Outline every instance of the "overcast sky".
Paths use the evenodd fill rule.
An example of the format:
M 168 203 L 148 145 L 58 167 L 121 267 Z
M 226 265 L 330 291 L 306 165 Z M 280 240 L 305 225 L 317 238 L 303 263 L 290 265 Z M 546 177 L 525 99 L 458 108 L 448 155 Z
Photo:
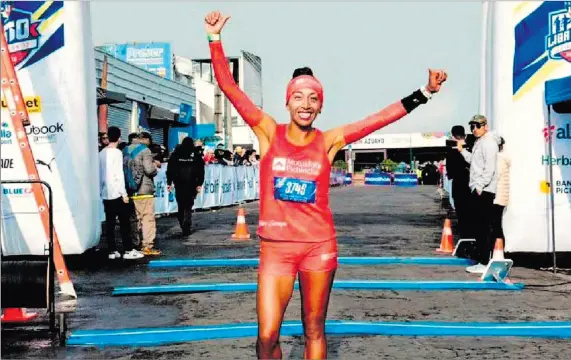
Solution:
M 203 18 L 208 11 L 217 9 L 232 16 L 222 33 L 227 56 L 238 55 L 240 48 L 262 57 L 264 108 L 280 122 L 289 121 L 284 106 L 284 94 L 286 85 L 296 67 L 309 66 L 324 85 L 325 91 L 324 109 L 316 124 L 317 128 L 326 129 L 358 120 L 407 95 L 427 81 L 427 67 L 444 68 L 450 76 L 442 91 L 427 105 L 416 110 L 413 114 L 386 128 L 383 132 L 392 133 L 427 131 L 448 131 L 453 124 L 466 125 L 470 117 L 477 112 L 480 46 L 480 2 L 313 2 L 285 2 L 281 3 L 267 2 L 103 1 L 91 2 L 94 44 L 110 43 L 162 41 L 171 42 L 175 54 L 192 58 L 209 57 L 208 46 L 203 25 Z

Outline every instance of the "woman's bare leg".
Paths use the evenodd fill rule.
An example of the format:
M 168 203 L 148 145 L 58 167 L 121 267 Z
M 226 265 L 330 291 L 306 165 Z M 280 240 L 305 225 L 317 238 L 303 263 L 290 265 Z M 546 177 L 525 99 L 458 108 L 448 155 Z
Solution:
M 305 344 L 304 359 L 327 359 L 327 344 L 325 334 L 325 323 L 329 301 L 332 286 L 336 270 L 322 272 L 304 272 L 300 271 L 300 290 L 302 302 L 302 319 L 304 328 Z
M 279 335 L 283 317 L 292 294 L 295 280 L 295 277 L 291 275 L 275 275 L 260 273 L 258 277 L 257 305 L 258 327 L 258 337 L 256 345 L 256 351 L 258 359 L 282 359 L 282 354 L 279 342 Z

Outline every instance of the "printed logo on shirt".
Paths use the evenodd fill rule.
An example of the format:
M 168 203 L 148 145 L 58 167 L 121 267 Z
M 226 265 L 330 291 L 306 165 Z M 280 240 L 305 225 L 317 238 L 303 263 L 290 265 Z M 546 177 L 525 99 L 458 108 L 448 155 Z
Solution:
M 295 160 L 287 158 L 279 157 L 273 158 L 272 171 L 284 171 L 292 173 L 296 173 L 312 175 L 318 175 L 321 169 L 321 164 L 317 162 L 308 160 Z
M 276 221 L 272 220 L 268 221 L 264 220 L 259 220 L 259 226 L 262 227 L 276 227 L 283 228 L 287 227 L 287 223 L 282 221 Z
M 272 170 L 277 171 L 285 171 L 286 169 L 286 164 L 287 158 L 277 157 L 273 159 Z

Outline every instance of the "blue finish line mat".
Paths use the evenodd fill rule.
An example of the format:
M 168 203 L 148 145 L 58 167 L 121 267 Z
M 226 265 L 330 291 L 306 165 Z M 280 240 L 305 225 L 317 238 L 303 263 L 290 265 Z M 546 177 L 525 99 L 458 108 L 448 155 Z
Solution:
M 326 324 L 326 333 L 330 335 L 347 335 L 416 336 L 434 336 L 515 337 L 546 338 L 571 338 L 571 322 L 524 322 L 502 323 L 434 322 L 367 322 L 328 320 Z M 72 346 L 94 346 L 98 347 L 115 346 L 154 346 L 194 341 L 237 338 L 256 337 L 258 329 L 256 323 L 228 324 L 197 326 L 183 326 L 167 328 L 139 328 L 111 330 L 77 330 L 72 332 L 68 338 L 67 345 Z M 281 336 L 300 336 L 304 334 L 301 322 L 297 321 L 284 321 L 281 330 Z
M 407 265 L 431 265 L 454 266 L 466 266 L 475 264 L 474 260 L 454 257 L 339 257 L 337 262 L 341 265 L 394 265 L 398 264 Z M 151 260 L 148 265 L 151 268 L 170 268 L 193 267 L 255 267 L 259 265 L 259 258 L 251 258 L 235 259 L 231 258 L 221 259 L 211 258 L 213 259 L 183 259 L 161 260 Z
M 414 281 L 392 280 L 336 280 L 333 284 L 333 289 L 358 290 L 510 290 L 515 291 L 523 289 L 524 284 L 510 284 L 501 282 L 487 281 Z M 179 284 L 147 286 L 125 287 L 116 287 L 113 291 L 112 295 L 116 296 L 121 295 L 136 295 L 153 294 L 210 292 L 214 291 L 223 292 L 252 292 L 257 290 L 257 283 L 196 283 L 194 284 Z M 295 283 L 295 289 L 300 288 L 297 280 Z

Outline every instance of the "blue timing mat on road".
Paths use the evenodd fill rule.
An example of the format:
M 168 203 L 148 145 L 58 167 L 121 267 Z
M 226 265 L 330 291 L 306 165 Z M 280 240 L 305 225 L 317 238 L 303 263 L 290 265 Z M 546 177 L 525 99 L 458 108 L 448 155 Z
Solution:
M 338 257 L 338 263 L 344 265 L 393 265 L 397 264 L 410 265 L 432 265 L 455 266 L 464 266 L 476 264 L 473 260 L 453 257 Z M 259 258 L 252 258 L 236 259 L 228 258 L 226 259 L 184 259 L 162 260 L 151 260 L 148 265 L 151 268 L 168 268 L 191 267 L 255 267 L 259 265 Z
M 552 338 L 571 338 L 571 322 L 534 322 L 500 323 L 424 322 L 364 322 L 329 320 L 326 324 L 326 333 L 340 335 L 429 336 L 473 336 L 478 337 L 489 336 L 496 337 L 500 336 L 519 337 Z M 67 345 L 74 346 L 154 346 L 194 341 L 235 338 L 256 337 L 258 329 L 256 323 L 244 323 L 242 324 L 228 324 L 197 326 L 186 326 L 166 328 L 142 328 L 111 330 L 81 330 L 73 331 L 68 338 Z M 303 330 L 301 322 L 297 321 L 285 321 L 281 328 L 281 336 L 303 336 Z
M 391 280 L 336 280 L 333 285 L 333 289 L 358 290 L 520 290 L 524 288 L 523 284 L 509 284 L 498 282 L 474 281 L 413 281 Z M 211 292 L 213 291 L 226 292 L 251 292 L 257 290 L 257 283 L 197 283 L 193 284 L 178 284 L 149 286 L 127 287 L 116 287 L 111 295 L 134 295 L 153 294 L 176 293 Z M 295 282 L 295 289 L 299 288 L 298 282 Z

